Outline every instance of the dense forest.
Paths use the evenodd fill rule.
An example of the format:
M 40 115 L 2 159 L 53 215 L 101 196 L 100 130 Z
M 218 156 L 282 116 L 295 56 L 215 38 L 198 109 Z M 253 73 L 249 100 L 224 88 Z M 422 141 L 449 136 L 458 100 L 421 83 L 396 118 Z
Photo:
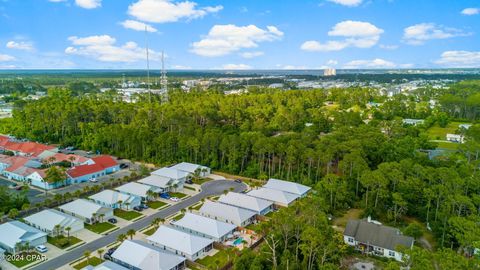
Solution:
M 327 215 L 335 215 L 351 207 L 364 209 L 364 213 L 389 224 L 402 226 L 406 217 L 416 218 L 431 227 L 439 247 L 435 253 L 415 248 L 405 264 L 413 269 L 435 269 L 432 260 L 439 269 L 465 269 L 478 262 L 464 258 L 480 247 L 480 174 L 479 170 L 480 128 L 476 124 L 467 131 L 467 141 L 456 154 L 440 159 L 430 160 L 421 150 L 434 149 L 436 145 L 428 140 L 423 127 L 406 126 L 402 124 L 401 118 L 427 118 L 427 124 L 446 121 L 453 117 L 477 121 L 480 104 L 477 97 L 480 89 L 478 83 L 458 84 L 448 90 L 436 91 L 425 89 L 387 99 L 376 90 L 359 88 L 301 91 L 284 91 L 251 87 L 246 95 L 224 95 L 221 91 L 191 92 L 171 91 L 167 103 L 156 97 L 140 96 L 137 103 L 126 103 L 113 91 L 103 94 L 76 95 L 70 90 L 55 88 L 49 89 L 48 97 L 22 104 L 14 112 L 14 117 L 1 122 L 1 132 L 38 141 L 68 145 L 162 165 L 183 161 L 205 164 L 215 169 L 261 179 L 272 177 L 298 182 L 315 187 L 316 195 L 292 209 L 278 212 L 265 230 L 267 245 L 262 246 L 262 256 L 255 256 L 247 252 L 237 261 L 236 269 L 336 269 L 341 264 L 342 242 L 328 224 Z M 440 106 L 433 108 L 428 105 L 430 98 L 440 99 Z M 367 106 L 371 102 L 382 104 L 377 107 Z M 388 269 L 398 269 L 393 262 Z M 285 220 L 305 222 L 285 223 Z

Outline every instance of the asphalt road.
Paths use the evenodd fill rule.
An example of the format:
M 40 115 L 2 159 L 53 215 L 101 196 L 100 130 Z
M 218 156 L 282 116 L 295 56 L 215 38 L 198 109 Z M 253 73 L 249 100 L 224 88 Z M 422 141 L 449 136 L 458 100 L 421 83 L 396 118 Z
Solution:
M 223 194 L 224 191 L 234 187 L 234 192 L 240 192 L 246 190 L 246 185 L 241 183 L 237 183 L 233 181 L 225 180 L 216 180 L 207 182 L 202 185 L 202 191 L 196 195 L 188 198 L 176 204 L 162 210 L 154 214 L 113 232 L 103 237 L 74 249 L 62 255 L 49 260 L 29 269 L 36 270 L 47 270 L 60 268 L 62 266 L 83 256 L 84 251 L 88 250 L 93 251 L 117 241 L 117 235 L 124 234 L 131 229 L 138 231 L 148 226 L 156 218 L 165 218 L 200 201 L 204 198 L 214 195 L 218 195 Z

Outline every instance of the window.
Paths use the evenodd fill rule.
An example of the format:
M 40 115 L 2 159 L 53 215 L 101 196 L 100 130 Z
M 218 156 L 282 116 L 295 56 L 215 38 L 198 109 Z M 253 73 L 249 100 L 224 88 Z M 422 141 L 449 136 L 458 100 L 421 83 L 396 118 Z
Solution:
M 389 256 L 394 257 L 395 256 L 395 252 L 393 251 L 389 251 Z
M 354 241 L 354 239 L 352 238 L 348 238 L 348 242 L 351 243 L 355 242 Z

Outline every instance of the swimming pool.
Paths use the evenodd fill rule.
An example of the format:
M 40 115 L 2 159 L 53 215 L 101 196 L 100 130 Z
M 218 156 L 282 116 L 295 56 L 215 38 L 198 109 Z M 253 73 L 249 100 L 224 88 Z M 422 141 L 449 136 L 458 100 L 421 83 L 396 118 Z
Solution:
M 240 245 L 243 241 L 243 239 L 244 238 L 240 237 L 234 241 L 233 244 L 235 246 Z

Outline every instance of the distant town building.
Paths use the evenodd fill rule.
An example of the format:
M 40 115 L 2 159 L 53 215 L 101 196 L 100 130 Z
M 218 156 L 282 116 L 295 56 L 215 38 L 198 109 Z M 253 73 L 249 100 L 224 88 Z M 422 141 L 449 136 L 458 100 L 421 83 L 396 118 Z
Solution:
M 463 135 L 455 134 L 446 134 L 446 140 L 451 142 L 460 143 L 464 143 L 464 137 Z
M 324 70 L 324 76 L 335 76 L 336 74 L 336 69 L 332 68 L 328 68 Z
M 403 119 L 403 124 L 410 125 L 411 125 L 415 126 L 424 124 L 424 120 L 422 119 Z

